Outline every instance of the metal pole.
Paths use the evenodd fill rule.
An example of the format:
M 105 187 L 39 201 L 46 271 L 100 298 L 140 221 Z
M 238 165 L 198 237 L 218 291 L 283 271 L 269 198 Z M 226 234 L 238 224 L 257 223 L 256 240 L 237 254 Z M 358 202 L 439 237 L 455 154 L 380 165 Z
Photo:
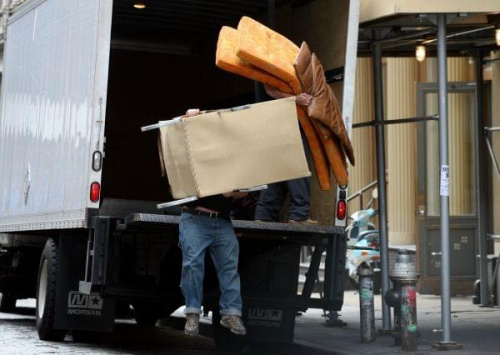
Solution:
M 385 126 L 395 124 L 400 124 L 413 123 L 433 120 L 437 121 L 439 119 L 438 115 L 433 115 L 435 116 L 427 116 L 419 117 L 405 118 L 389 120 L 384 120 L 382 123 L 378 122 L 372 121 L 354 124 L 351 126 L 354 128 L 358 128 L 370 126 L 384 125 Z
M 500 177 L 500 167 L 495 156 L 492 145 L 490 141 L 489 137 L 485 136 L 484 139 L 490 155 L 494 169 L 499 177 Z
M 377 166 L 377 173 L 379 197 L 378 201 L 379 205 L 380 250 L 381 256 L 381 277 L 382 295 L 384 295 L 389 289 L 389 257 L 388 244 L 387 221 L 386 190 L 385 138 L 384 126 L 380 124 L 375 126 L 376 134 Z M 374 81 L 375 121 L 380 123 L 384 120 L 383 113 L 383 93 L 382 70 L 382 57 L 381 44 L 376 42 L 373 45 L 373 59 Z M 382 298 L 382 309 L 383 331 L 387 331 L 391 330 L 391 312 L 383 297 Z M 374 30 L 374 41 L 381 39 L 380 30 Z
M 361 269 L 358 271 L 359 281 L 359 290 L 360 312 L 360 329 L 361 343 L 365 343 L 374 342 L 376 338 L 375 335 L 375 326 L 374 303 L 374 297 L 373 270 L 369 269 Z
M 485 139 L 483 131 L 483 127 L 485 127 L 483 113 L 483 66 L 482 62 L 483 56 L 481 50 L 477 50 L 475 55 L 476 61 L 476 113 L 475 136 L 476 136 L 475 153 L 476 204 L 477 204 L 478 226 L 479 247 L 480 255 L 480 294 L 481 306 L 490 306 L 488 271 L 487 272 L 488 264 L 487 254 L 488 245 L 486 231 L 486 218 L 485 203 L 486 199 L 485 192 L 485 186 L 483 177 L 484 165 L 484 153 Z
M 441 236 L 441 312 L 442 338 L 442 343 L 447 343 L 451 342 L 451 316 L 450 283 L 450 238 L 449 233 L 450 229 L 449 224 L 449 178 L 450 172 L 448 158 L 448 125 L 447 80 L 447 57 L 446 34 L 446 14 L 437 14 L 438 34 L 437 42 L 438 56 L 438 85 L 439 119 L 440 170 L 440 220 L 441 224 L 440 228 Z

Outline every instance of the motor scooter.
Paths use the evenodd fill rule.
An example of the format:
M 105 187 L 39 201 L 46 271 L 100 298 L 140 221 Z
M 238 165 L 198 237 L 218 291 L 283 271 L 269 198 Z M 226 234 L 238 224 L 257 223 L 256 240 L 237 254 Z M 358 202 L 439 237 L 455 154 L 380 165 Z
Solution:
M 380 242 L 379 231 L 375 228 L 374 224 L 370 222 L 371 218 L 376 215 L 376 211 L 372 208 L 358 211 L 350 216 L 351 222 L 346 229 L 346 233 L 348 238 L 348 244 L 347 261 L 346 266 L 351 284 L 357 289 L 359 288 L 359 283 L 358 270 L 363 268 L 372 269 L 374 272 L 374 290 L 375 294 L 379 294 L 381 285 L 380 262 Z

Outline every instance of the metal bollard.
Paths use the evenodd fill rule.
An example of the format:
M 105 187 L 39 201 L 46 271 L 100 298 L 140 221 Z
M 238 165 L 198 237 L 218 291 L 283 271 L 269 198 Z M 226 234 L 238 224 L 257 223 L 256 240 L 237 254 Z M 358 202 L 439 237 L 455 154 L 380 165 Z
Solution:
M 360 321 L 361 343 L 367 343 L 375 341 L 375 326 L 374 303 L 374 299 L 373 276 L 374 272 L 370 269 L 361 269 L 358 271 L 359 281 L 360 316 Z
M 399 304 L 400 310 L 394 314 L 399 313 L 398 318 L 398 323 L 400 323 L 400 332 L 399 336 L 403 351 L 417 351 L 417 346 L 418 330 L 416 312 L 416 286 L 419 275 L 416 270 L 415 264 L 411 257 L 406 250 L 400 250 L 398 254 L 394 268 L 390 275 L 391 279 L 395 285 L 395 289 L 387 291 L 386 297 L 390 297 L 389 292 L 393 290 L 395 297 L 400 299 Z M 398 334 L 396 334 L 396 344 L 398 341 Z

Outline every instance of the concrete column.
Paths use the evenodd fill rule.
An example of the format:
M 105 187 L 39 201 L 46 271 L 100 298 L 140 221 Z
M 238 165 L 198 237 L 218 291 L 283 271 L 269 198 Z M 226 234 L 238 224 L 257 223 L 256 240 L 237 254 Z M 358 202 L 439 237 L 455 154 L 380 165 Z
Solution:
M 416 188 L 417 184 L 416 175 L 417 148 L 416 141 L 416 124 L 401 124 L 387 126 L 387 152 L 388 162 L 387 166 L 389 174 L 388 181 L 388 219 L 391 244 L 416 244 L 417 227 L 416 212 Z M 387 120 L 416 116 L 416 83 L 418 76 L 417 65 L 414 58 L 387 58 Z
M 358 191 L 365 186 L 376 180 L 376 168 L 375 164 L 376 160 L 375 139 L 373 126 L 353 129 L 352 141 L 354 150 L 356 153 L 356 166 L 349 168 L 350 189 L 349 193 L 352 194 Z M 374 120 L 373 85 L 366 84 L 373 82 L 373 70 L 371 57 L 367 58 L 358 58 L 355 83 L 355 93 L 353 123 L 360 123 Z M 370 193 L 364 194 L 364 206 L 359 206 L 359 199 L 353 200 L 349 205 L 349 213 L 355 212 L 361 208 L 365 208 L 370 198 Z

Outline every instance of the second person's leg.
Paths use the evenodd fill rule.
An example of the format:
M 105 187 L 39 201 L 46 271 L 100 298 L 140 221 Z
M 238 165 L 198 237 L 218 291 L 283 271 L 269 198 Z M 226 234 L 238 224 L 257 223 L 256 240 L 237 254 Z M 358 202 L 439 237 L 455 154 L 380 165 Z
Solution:
M 311 199 L 310 192 L 310 182 L 308 176 L 307 178 L 303 178 L 291 180 L 287 181 L 286 184 L 290 194 L 289 219 L 293 221 L 304 221 L 309 219 L 310 213 L 310 203 Z
M 267 189 L 261 191 L 257 205 L 255 211 L 255 220 L 268 221 L 278 221 L 280 211 L 281 211 L 287 193 L 286 186 L 284 182 L 269 184 Z

